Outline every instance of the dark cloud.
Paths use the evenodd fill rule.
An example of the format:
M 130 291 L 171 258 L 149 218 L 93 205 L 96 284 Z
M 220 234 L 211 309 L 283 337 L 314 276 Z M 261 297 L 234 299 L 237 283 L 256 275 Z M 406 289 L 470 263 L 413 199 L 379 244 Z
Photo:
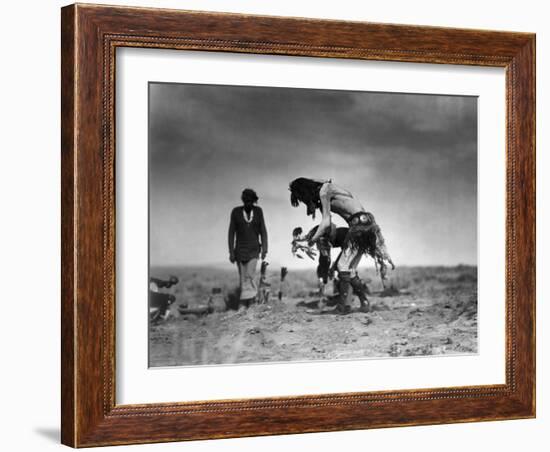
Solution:
M 212 214 L 206 215 L 208 227 L 199 228 L 204 236 L 216 236 L 203 257 L 205 262 L 220 260 L 226 255 L 223 240 L 227 211 L 238 202 L 238 194 L 245 184 L 256 188 L 266 209 L 277 215 L 286 215 L 288 182 L 296 176 L 332 177 L 365 200 L 366 208 L 382 212 L 391 232 L 402 234 L 404 229 L 413 234 L 415 243 L 432 241 L 440 250 L 425 249 L 421 260 L 403 236 L 395 237 L 402 258 L 412 263 L 428 261 L 439 263 L 464 261 L 475 262 L 476 244 L 477 136 L 477 99 L 473 97 L 357 92 L 346 91 L 156 83 L 150 85 L 150 152 L 152 260 L 182 261 L 176 248 L 167 244 L 174 233 L 170 229 L 197 226 L 197 215 L 209 209 L 224 217 L 212 226 Z M 287 224 L 274 221 L 271 233 L 287 245 Z M 461 223 L 460 234 L 465 244 L 454 253 L 456 245 L 445 237 Z M 418 227 L 419 218 L 431 221 L 430 226 Z M 302 222 L 295 209 L 287 213 Z M 186 233 L 179 238 L 184 247 Z M 408 215 L 401 219 L 399 213 Z

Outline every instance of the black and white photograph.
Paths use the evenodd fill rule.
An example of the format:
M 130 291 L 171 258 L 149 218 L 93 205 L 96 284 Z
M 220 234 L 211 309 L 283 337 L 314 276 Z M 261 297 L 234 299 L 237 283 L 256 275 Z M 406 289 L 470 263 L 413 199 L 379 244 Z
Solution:
M 477 354 L 478 350 L 478 237 L 478 100 L 475 96 L 149 82 L 149 254 L 148 307 L 150 367 L 246 364 Z

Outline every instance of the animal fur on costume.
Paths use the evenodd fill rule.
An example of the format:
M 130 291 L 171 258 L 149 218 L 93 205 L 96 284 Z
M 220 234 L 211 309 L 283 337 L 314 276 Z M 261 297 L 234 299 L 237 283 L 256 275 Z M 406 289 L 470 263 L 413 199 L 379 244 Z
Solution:
M 348 220 L 350 225 L 347 236 L 345 240 L 345 246 L 349 246 L 353 249 L 361 253 L 370 255 L 374 259 L 377 271 L 379 271 L 382 280 L 386 280 L 387 268 L 387 261 L 395 270 L 395 266 L 388 253 L 381 230 L 374 217 L 371 213 L 365 212 L 361 212 L 353 215 Z

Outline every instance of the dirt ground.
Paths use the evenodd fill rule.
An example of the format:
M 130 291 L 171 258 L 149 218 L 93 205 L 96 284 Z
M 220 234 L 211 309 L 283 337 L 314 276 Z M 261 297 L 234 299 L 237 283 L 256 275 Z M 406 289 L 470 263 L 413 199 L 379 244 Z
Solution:
M 318 309 L 313 272 L 303 271 L 290 275 L 283 288 L 285 295 L 282 301 L 277 300 L 277 273 L 271 273 L 273 295 L 268 303 L 236 311 L 232 310 L 204 315 L 178 315 L 177 304 L 172 306 L 173 316 L 166 321 L 150 326 L 150 367 L 163 366 L 299 361 L 327 359 L 345 359 L 477 353 L 477 268 L 465 266 L 453 267 L 416 267 L 399 269 L 392 275 L 388 290 L 383 291 L 375 275 L 368 272 L 361 275 L 371 286 L 371 310 L 367 313 L 359 311 L 359 302 L 355 298 L 353 312 L 345 316 Z M 211 272 L 205 277 L 205 269 L 167 269 L 160 274 L 177 273 L 181 282 L 175 293 L 179 302 L 198 307 L 207 298 L 210 288 L 217 285 L 228 291 L 228 278 L 235 278 L 232 274 Z

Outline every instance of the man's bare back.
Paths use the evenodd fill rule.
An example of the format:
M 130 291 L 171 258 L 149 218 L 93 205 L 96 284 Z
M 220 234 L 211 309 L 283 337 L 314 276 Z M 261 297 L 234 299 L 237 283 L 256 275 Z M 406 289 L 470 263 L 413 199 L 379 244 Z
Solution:
M 353 196 L 349 191 L 329 181 L 325 181 L 321 187 L 319 193 L 322 209 L 322 220 L 316 233 L 311 241 L 315 242 L 330 228 L 331 220 L 331 212 L 339 215 L 346 221 L 354 214 L 366 211 L 363 207 Z

